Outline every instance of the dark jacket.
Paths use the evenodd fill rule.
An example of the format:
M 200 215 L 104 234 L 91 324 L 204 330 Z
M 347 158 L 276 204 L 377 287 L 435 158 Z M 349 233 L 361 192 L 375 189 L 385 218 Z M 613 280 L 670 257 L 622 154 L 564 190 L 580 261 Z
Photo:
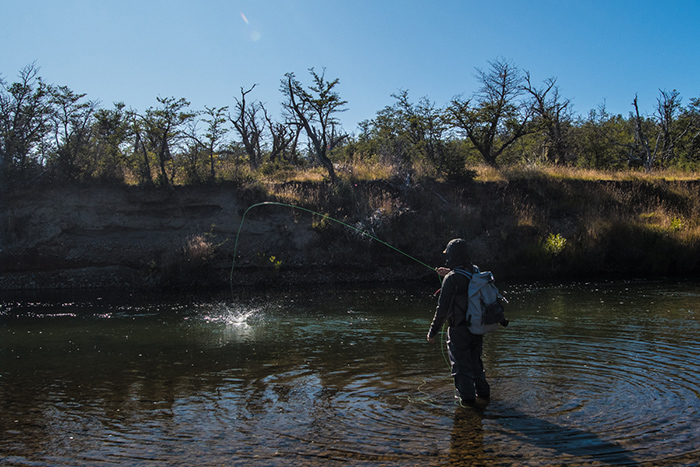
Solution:
M 433 338 L 439 333 L 446 320 L 448 322 L 448 326 L 452 327 L 466 324 L 466 314 L 468 299 L 467 293 L 469 286 L 469 280 L 465 275 L 451 271 L 444 279 L 440 293 L 434 317 L 430 327 L 428 337 Z M 475 268 L 470 264 L 459 268 L 471 272 Z

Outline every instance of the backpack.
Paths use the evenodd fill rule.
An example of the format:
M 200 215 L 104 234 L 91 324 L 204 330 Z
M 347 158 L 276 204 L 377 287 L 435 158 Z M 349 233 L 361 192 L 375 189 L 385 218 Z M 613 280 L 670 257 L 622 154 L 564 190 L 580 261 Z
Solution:
M 508 302 L 500 293 L 494 283 L 494 278 L 491 272 L 488 271 L 480 272 L 477 266 L 474 273 L 461 269 L 455 269 L 454 272 L 464 275 L 470 279 L 468 291 L 468 302 L 466 315 L 468 330 L 473 334 L 481 335 L 498 330 L 499 324 L 504 327 L 508 325 L 508 321 L 504 315 L 504 308 L 503 304 Z

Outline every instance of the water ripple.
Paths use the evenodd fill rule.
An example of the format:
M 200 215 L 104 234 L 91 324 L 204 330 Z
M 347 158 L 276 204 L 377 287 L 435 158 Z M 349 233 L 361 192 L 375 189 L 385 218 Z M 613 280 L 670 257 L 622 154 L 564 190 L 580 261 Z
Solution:
M 13 305 L 12 316 L 5 315 L 0 330 L 0 464 L 39 465 L 367 465 L 488 465 L 625 465 L 660 466 L 697 465 L 700 457 L 700 331 L 696 310 L 700 309 L 700 296 L 695 287 L 662 284 L 648 286 L 579 284 L 566 287 L 524 287 L 510 295 L 511 327 L 485 338 L 484 358 L 493 398 L 473 408 L 458 408 L 442 348 L 424 342 L 433 301 L 407 300 L 404 307 L 373 295 L 365 303 L 348 293 L 330 298 L 285 296 L 254 304 L 214 302 L 126 308 L 113 306 L 29 306 L 25 312 Z

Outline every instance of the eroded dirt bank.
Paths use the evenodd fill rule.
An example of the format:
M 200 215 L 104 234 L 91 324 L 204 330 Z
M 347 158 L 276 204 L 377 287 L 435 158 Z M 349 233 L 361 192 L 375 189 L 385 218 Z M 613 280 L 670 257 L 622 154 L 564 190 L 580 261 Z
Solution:
M 381 251 L 377 256 L 367 241 L 336 228 L 314 227 L 313 215 L 283 207 L 263 206 L 249 212 L 238 235 L 242 217 L 248 207 L 264 199 L 240 193 L 234 186 L 219 185 L 215 187 L 176 187 L 171 189 L 128 187 L 49 187 L 14 192 L 4 195 L 2 243 L 0 247 L 0 289 L 34 289 L 88 287 L 120 287 L 142 289 L 173 287 L 223 286 L 228 284 L 233 270 L 233 282 L 244 285 L 277 282 L 293 283 L 400 279 L 421 277 L 428 270 L 423 267 L 395 268 L 382 266 Z M 237 237 L 237 262 L 234 268 L 233 255 Z
M 614 275 L 637 276 L 700 273 L 700 185 L 696 182 L 590 182 L 541 178 L 494 183 L 435 184 L 404 187 L 387 182 L 346 183 L 334 186 L 322 183 L 287 183 L 272 190 L 240 189 L 233 184 L 163 188 L 112 186 L 42 186 L 4 192 L 0 220 L 0 290 L 100 287 L 147 289 L 239 285 L 411 280 L 435 279 L 426 265 L 440 265 L 440 252 L 449 239 L 459 236 L 469 240 L 475 262 L 498 273 L 498 277 L 525 278 Z M 253 204 L 280 198 L 281 192 L 295 203 L 329 215 L 400 249 L 403 255 L 357 231 L 300 210 L 268 205 L 246 211 Z

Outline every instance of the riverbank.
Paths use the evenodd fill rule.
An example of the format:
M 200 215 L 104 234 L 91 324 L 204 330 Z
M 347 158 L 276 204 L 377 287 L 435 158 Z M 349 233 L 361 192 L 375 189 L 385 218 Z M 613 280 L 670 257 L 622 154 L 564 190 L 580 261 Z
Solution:
M 500 279 L 668 276 L 700 273 L 700 182 L 696 180 L 633 179 L 623 180 L 588 180 L 532 173 L 459 183 L 401 180 L 356 181 L 342 180 L 333 185 L 318 181 L 147 188 L 131 186 L 35 186 L 4 193 L 0 249 L 0 286 L 1 290 L 115 287 L 146 290 L 268 284 L 287 284 L 429 280 L 435 277 L 426 265 L 441 265 L 441 250 L 451 237 L 468 238 L 475 263 L 494 271 Z M 321 213 L 326 217 L 286 206 L 261 205 L 246 211 L 250 206 L 268 201 L 286 203 Z

